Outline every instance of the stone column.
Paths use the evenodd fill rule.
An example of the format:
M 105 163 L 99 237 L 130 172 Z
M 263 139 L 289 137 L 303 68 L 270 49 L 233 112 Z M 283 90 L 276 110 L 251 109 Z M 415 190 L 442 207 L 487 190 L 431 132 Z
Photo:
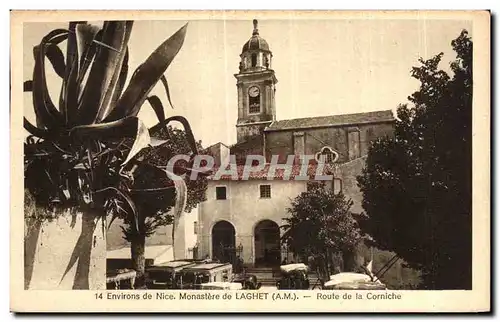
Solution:
M 305 136 L 304 132 L 295 132 L 293 133 L 294 141 L 294 154 L 297 155 L 304 155 L 305 153 Z
M 240 242 L 243 247 L 243 250 L 241 256 L 243 260 L 245 265 L 252 265 L 254 264 L 253 243 L 253 235 L 237 235 L 236 238 L 236 247 L 240 245 Z
M 242 84 L 239 84 L 238 87 L 238 113 L 238 118 L 241 118 L 245 116 L 244 105 L 244 98 Z
M 272 99 L 271 92 L 271 85 L 267 84 L 265 87 L 266 90 L 265 93 L 266 114 L 271 115 L 272 115 L 272 102 L 271 97 Z

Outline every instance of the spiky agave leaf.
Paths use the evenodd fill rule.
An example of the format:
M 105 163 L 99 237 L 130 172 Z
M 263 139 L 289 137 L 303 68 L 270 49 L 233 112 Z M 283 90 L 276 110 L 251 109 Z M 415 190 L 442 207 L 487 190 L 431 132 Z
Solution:
M 69 114 L 67 110 L 68 106 L 67 100 L 67 95 L 68 87 L 67 89 L 68 80 L 72 77 L 74 77 L 74 73 L 78 70 L 78 66 L 74 64 L 78 54 L 77 52 L 76 41 L 75 28 L 77 24 L 76 22 L 70 22 L 69 27 L 67 40 L 67 44 L 65 69 L 63 73 L 59 75 L 62 79 L 62 83 L 60 95 L 59 100 L 59 108 L 66 124 L 68 124 L 69 120 Z
M 159 131 L 163 128 L 167 128 L 168 124 L 174 121 L 181 123 L 183 125 L 187 140 L 190 148 L 193 154 L 197 154 L 198 151 L 195 138 L 189 123 L 185 117 L 181 116 L 172 116 L 157 124 L 149 129 L 151 136 L 153 136 Z
M 124 138 L 134 138 L 134 142 L 125 160 L 122 164 L 122 166 L 128 163 L 134 156 L 151 143 L 151 141 L 148 129 L 140 119 L 136 117 L 127 117 L 113 122 L 98 124 L 76 126 L 70 130 L 70 136 L 82 140 L 88 139 L 113 140 Z
M 139 215 L 140 215 L 134 202 L 127 191 L 120 190 L 114 187 L 108 187 L 97 191 L 99 193 L 106 193 L 110 194 L 114 198 L 121 198 L 127 204 L 130 209 L 127 213 L 130 218 L 132 218 L 131 222 L 134 222 L 136 231 L 139 231 Z M 113 222 L 117 216 L 118 212 L 114 212 L 110 221 Z M 121 208 L 124 212 L 123 208 Z
M 120 72 L 118 76 L 118 80 L 116 84 L 116 87 L 114 91 L 111 96 L 111 99 L 109 103 L 109 108 L 112 109 L 116 106 L 116 103 L 122 94 L 127 77 L 128 73 L 128 68 L 129 68 L 128 64 L 129 58 L 129 50 L 130 49 L 126 48 L 125 56 L 124 57 L 122 63 Z M 101 121 L 104 115 L 107 115 L 103 113 L 99 118 L 99 121 Z M 107 109 L 106 113 L 110 112 Z
M 165 75 L 162 75 L 160 79 L 164 87 L 166 94 L 168 100 L 171 107 L 174 108 L 174 105 L 173 105 L 171 100 L 169 87 L 167 79 Z
M 54 70 L 58 76 L 63 77 L 66 70 L 66 64 L 64 60 L 64 55 L 58 45 L 53 43 L 48 43 L 50 44 L 47 44 L 46 52 L 46 56 L 52 65 Z
M 116 51 L 102 45 L 98 47 L 95 59 L 92 65 L 87 83 L 83 91 L 82 98 L 79 108 L 79 124 L 85 125 L 95 123 L 98 119 L 104 106 L 107 93 L 114 90 L 117 78 L 115 74 L 120 72 L 123 59 L 131 30 L 131 23 L 123 21 L 104 22 L 102 37 L 102 43 L 116 49 Z
M 86 23 L 78 23 L 75 28 L 76 44 L 78 52 L 78 61 L 80 66 L 83 66 L 79 69 L 83 70 L 84 63 L 88 58 L 92 50 L 97 50 L 97 45 L 91 50 L 91 46 L 93 45 L 97 35 L 101 29 L 99 26 Z
M 139 120 L 138 124 L 137 125 L 137 130 L 134 142 L 132 147 L 126 159 L 121 165 L 123 166 L 126 164 L 143 149 L 149 145 L 151 144 L 151 140 L 148 129 L 145 124 L 141 121 Z
M 33 96 L 33 105 L 38 122 L 42 128 L 49 130 L 55 130 L 63 125 L 61 114 L 52 101 L 50 97 L 47 85 L 45 70 L 45 59 L 49 45 L 52 44 L 56 44 L 66 39 L 69 31 L 62 29 L 56 29 L 43 38 L 39 45 L 35 46 L 33 50 L 35 64 L 32 83 Z
M 128 87 L 122 96 L 128 70 L 128 51 L 127 44 L 133 22 L 105 22 L 102 30 L 84 23 L 70 23 L 69 30 L 59 29 L 50 32 L 35 49 L 35 64 L 33 80 L 24 83 L 24 91 L 32 91 L 35 110 L 37 117 L 37 127 L 24 119 L 25 128 L 34 135 L 46 140 L 46 144 L 38 146 L 28 144 L 29 158 L 45 158 L 50 169 L 42 169 L 54 187 L 55 196 L 61 195 L 59 181 L 67 183 L 73 173 L 86 173 L 84 183 L 89 189 L 88 193 L 92 194 L 113 182 L 112 176 L 116 176 L 120 180 L 121 171 L 144 147 L 165 144 L 164 140 L 151 140 L 150 130 L 136 117 L 146 98 L 154 109 L 161 127 L 172 121 L 178 121 L 184 125 L 191 150 L 196 154 L 196 143 L 189 124 L 185 118 L 179 116 L 166 119 L 163 105 L 157 96 L 147 97 L 149 93 L 159 80 L 163 83 L 170 106 L 171 102 L 170 92 L 164 73 L 180 49 L 184 40 L 187 24 L 155 50 L 151 56 L 136 70 Z M 45 58 L 47 58 L 56 72 L 63 80 L 58 110 L 50 98 L 47 87 L 45 73 Z M 186 186 L 183 180 L 174 180 L 176 195 L 175 215 L 178 221 L 184 210 L 186 199 Z M 119 189 L 124 195 L 119 198 L 124 199 L 131 209 L 131 214 L 137 214 L 136 210 L 127 198 L 128 194 Z M 67 47 L 66 62 L 58 44 L 67 39 Z M 118 142 L 126 138 L 134 139 L 130 147 L 125 146 Z M 74 193 L 65 185 L 63 190 L 73 198 Z M 118 189 L 112 186 L 104 189 L 109 192 Z M 138 230 L 137 215 L 134 223 Z M 36 163 L 43 167 L 45 161 Z
M 139 113 L 140 109 L 151 91 L 163 75 L 183 45 L 187 28 L 187 23 L 163 43 L 147 58 L 145 62 L 136 69 L 130 81 L 128 86 L 121 97 L 118 101 L 115 108 L 106 118 L 107 121 L 113 121 L 128 116 L 135 116 Z
M 127 21 L 125 27 L 126 29 L 123 41 L 120 47 L 116 49 L 121 52 L 116 57 L 116 66 L 112 77 L 110 83 L 104 96 L 96 120 L 97 122 L 101 122 L 109 113 L 109 112 L 115 108 L 117 100 L 121 95 L 128 71 L 128 43 L 133 25 L 133 21 Z
M 155 113 L 158 119 L 159 123 L 165 121 L 165 113 L 163 105 L 160 99 L 155 95 L 148 97 L 147 100 L 151 106 Z
M 87 24 L 78 24 L 76 28 L 76 32 L 78 51 L 79 56 L 78 61 L 78 73 L 77 84 L 82 87 L 86 82 L 84 81 L 88 74 L 89 69 L 92 64 L 98 48 L 98 43 L 102 38 L 102 29 L 98 26 Z M 82 91 L 80 91 L 78 99 L 80 103 Z

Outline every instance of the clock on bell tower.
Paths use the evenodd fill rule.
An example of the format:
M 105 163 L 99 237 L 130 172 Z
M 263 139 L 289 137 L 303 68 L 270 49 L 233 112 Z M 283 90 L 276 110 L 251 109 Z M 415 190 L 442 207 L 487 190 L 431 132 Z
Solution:
M 275 120 L 275 95 L 277 79 L 271 65 L 272 57 L 273 56 L 268 44 L 259 34 L 257 20 L 253 20 L 254 27 L 252 37 L 244 44 L 240 58 L 239 73 L 234 75 L 237 79 L 238 101 L 238 118 L 236 126 L 237 130 L 237 141 L 240 142 L 256 135 L 261 135 L 265 127 Z

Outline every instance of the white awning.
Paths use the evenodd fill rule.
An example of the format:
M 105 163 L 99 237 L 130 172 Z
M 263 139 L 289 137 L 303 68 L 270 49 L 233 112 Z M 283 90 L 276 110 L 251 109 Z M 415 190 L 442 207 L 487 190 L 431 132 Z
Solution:
M 367 282 L 371 282 L 371 277 L 368 275 L 360 273 L 346 272 L 341 273 L 335 274 L 330 276 L 330 280 L 324 284 L 327 287 L 337 285 L 343 283 Z M 377 283 L 383 284 L 378 280 L 376 282 Z
M 289 264 L 280 266 L 280 269 L 284 272 L 288 272 L 296 270 L 308 270 L 308 266 L 303 263 L 296 263 L 292 264 Z

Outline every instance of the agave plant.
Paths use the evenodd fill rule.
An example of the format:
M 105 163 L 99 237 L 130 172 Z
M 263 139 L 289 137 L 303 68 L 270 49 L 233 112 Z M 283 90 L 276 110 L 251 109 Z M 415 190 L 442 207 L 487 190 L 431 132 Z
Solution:
M 163 83 L 170 104 L 170 95 L 167 80 L 164 74 L 183 44 L 187 28 L 187 24 L 160 45 L 134 72 L 126 88 L 129 54 L 128 43 L 133 25 L 133 21 L 105 21 L 101 27 L 82 22 L 69 22 L 69 29 L 56 29 L 48 33 L 33 50 L 35 63 L 32 80 L 24 81 L 24 91 L 32 93 L 36 124 L 32 124 L 24 117 L 24 127 L 30 134 L 25 141 L 25 186 L 34 196 L 38 205 L 51 208 L 75 208 L 85 214 L 89 210 L 105 215 L 126 212 L 137 219 L 138 214 L 130 195 L 134 182 L 134 171 L 143 161 L 138 160 L 139 152 L 149 146 L 159 146 L 167 141 L 154 139 L 147 127 L 137 116 L 144 104 L 154 108 L 159 123 L 152 128 L 158 129 L 175 120 L 183 124 L 193 156 L 197 153 L 196 142 L 187 120 L 180 116 L 166 118 L 163 105 L 157 96 L 150 96 L 151 91 L 159 82 Z M 48 92 L 45 62 L 47 58 L 55 72 L 63 81 L 57 105 Z M 175 218 L 182 214 L 186 199 L 186 186 L 184 180 L 169 180 L 170 186 L 176 189 Z M 67 50 L 65 55 L 59 46 L 66 41 Z M 172 175 L 163 169 L 155 169 L 160 173 Z

